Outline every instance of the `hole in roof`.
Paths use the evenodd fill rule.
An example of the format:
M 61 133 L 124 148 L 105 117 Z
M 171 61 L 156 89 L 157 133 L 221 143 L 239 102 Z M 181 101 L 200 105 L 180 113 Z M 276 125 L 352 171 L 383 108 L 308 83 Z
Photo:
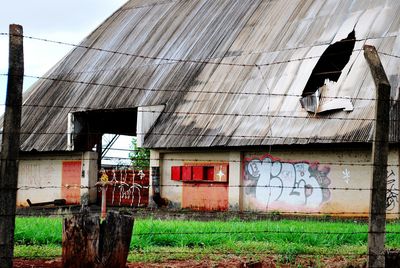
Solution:
M 337 89 L 336 84 L 344 68 L 350 60 L 356 41 L 355 34 L 355 29 L 347 35 L 347 37 L 329 46 L 324 52 L 315 66 L 307 83 L 303 91 L 301 102 L 303 108 L 309 112 L 317 113 L 335 110 L 353 111 L 353 107 L 349 97 L 337 98 L 324 98 L 324 96 L 334 96 Z

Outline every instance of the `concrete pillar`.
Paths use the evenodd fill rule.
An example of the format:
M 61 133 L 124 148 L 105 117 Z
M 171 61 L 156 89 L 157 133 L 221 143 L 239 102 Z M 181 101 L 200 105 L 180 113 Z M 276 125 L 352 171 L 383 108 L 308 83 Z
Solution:
M 158 151 L 154 150 L 150 150 L 150 162 L 149 181 L 149 207 L 156 207 L 156 205 L 153 199 L 154 190 L 153 189 L 153 182 L 152 184 L 153 179 L 151 169 L 153 167 L 160 167 L 160 154 Z M 161 182 L 160 184 L 162 184 L 162 178 L 160 178 Z M 162 173 L 160 169 L 160 177 Z
M 229 210 L 234 211 L 238 211 L 242 210 L 242 187 L 240 187 L 242 179 L 241 180 L 242 174 L 242 156 L 241 152 L 230 152 L 229 155 L 229 206 Z
M 83 153 L 82 162 L 82 169 L 81 186 L 82 184 L 81 191 L 81 205 L 88 205 L 96 202 L 97 192 L 97 188 L 96 190 L 95 183 L 97 182 L 98 172 L 97 160 L 98 156 L 96 152 L 90 152 L 92 151 Z

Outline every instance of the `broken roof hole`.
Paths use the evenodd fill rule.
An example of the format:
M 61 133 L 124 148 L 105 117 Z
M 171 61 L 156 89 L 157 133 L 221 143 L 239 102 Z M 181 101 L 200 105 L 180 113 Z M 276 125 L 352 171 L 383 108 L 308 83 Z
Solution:
M 347 37 L 329 46 L 324 52 L 315 66 L 307 83 L 303 91 L 301 102 L 303 108 L 310 112 L 317 113 L 335 110 L 353 111 L 353 107 L 349 97 L 343 96 L 343 98 L 338 97 L 334 98 L 327 98 L 321 101 L 324 96 L 336 96 L 337 88 L 336 82 L 337 82 L 344 68 L 349 61 L 355 46 L 356 39 L 355 36 L 355 29 L 347 35 Z

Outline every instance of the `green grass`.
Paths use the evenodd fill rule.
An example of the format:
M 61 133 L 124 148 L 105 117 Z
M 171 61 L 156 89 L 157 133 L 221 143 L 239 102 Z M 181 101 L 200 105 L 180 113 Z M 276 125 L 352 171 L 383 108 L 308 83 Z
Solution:
M 231 220 L 226 222 L 216 221 L 203 222 L 197 221 L 136 219 L 134 229 L 134 234 L 131 241 L 131 252 L 129 256 L 129 261 L 140 261 L 155 262 L 168 260 L 197 259 L 207 258 L 216 260 L 223 258 L 237 256 L 255 259 L 268 255 L 274 254 L 278 255 L 282 262 L 292 262 L 298 255 L 309 254 L 324 256 L 355 254 L 365 254 L 367 249 L 367 224 L 351 222 L 325 222 L 308 220 L 250 221 Z M 17 218 L 15 237 L 16 245 L 15 256 L 20 257 L 49 257 L 61 255 L 62 225 L 62 218 Z M 400 234 L 387 234 L 386 241 L 386 248 L 400 248 Z M 394 222 L 387 225 L 387 231 L 400 231 L 400 222 Z
M 35 245 L 23 245 L 19 244 L 15 246 L 14 251 L 14 256 L 18 258 L 33 259 L 50 259 L 61 256 L 61 249 L 62 249 L 60 245 L 51 244 Z
M 44 217 L 17 217 L 16 220 L 15 241 L 17 245 L 61 245 L 62 239 L 62 219 L 53 217 L 52 218 Z

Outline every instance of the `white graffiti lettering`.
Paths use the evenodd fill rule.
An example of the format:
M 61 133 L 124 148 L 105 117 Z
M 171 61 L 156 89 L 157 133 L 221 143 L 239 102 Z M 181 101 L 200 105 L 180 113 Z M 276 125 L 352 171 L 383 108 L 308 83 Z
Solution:
M 351 175 L 350 171 L 346 168 L 346 169 L 342 171 L 343 179 L 346 184 L 349 184 L 351 176 Z
M 117 186 L 119 188 L 120 196 L 119 201 L 119 205 L 121 205 L 123 199 L 130 199 L 131 203 L 130 205 L 133 206 L 135 189 L 138 193 L 138 206 L 140 206 L 141 202 L 141 190 L 143 187 L 142 185 L 135 183 L 132 185 L 127 184 L 122 182 L 121 184 Z
M 326 187 L 330 184 L 330 180 L 327 176 L 330 170 L 329 167 L 321 167 L 316 163 L 311 164 L 306 162 L 285 162 L 267 155 L 261 159 L 254 159 L 247 161 L 245 165 L 247 193 L 253 195 L 259 203 L 264 204 L 268 207 L 271 204 L 278 202 L 285 205 L 294 206 L 304 206 L 312 208 L 319 207 L 322 203 L 327 201 L 330 197 L 330 191 Z
M 137 200 L 137 206 L 141 206 L 146 204 L 142 204 L 142 191 L 146 189 L 147 192 L 149 187 L 147 182 L 147 185 L 143 185 L 143 180 L 146 175 L 142 170 L 137 174 L 132 170 L 116 170 L 114 169 L 110 171 L 112 179 L 111 181 L 113 184 L 111 187 L 111 204 L 114 205 L 119 204 L 117 205 L 128 204 L 124 200 L 129 202 L 130 206 L 133 206 L 136 198 Z M 140 183 L 135 183 L 135 177 L 137 176 Z M 128 179 L 128 171 L 131 175 L 131 179 Z

